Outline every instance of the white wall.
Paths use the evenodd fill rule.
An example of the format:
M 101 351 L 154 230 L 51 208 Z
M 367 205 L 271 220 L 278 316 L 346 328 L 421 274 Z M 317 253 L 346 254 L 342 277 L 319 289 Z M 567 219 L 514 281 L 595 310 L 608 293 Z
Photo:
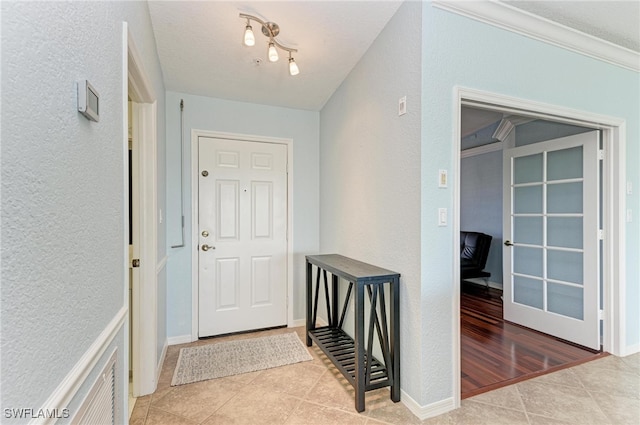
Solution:
M 404 3 L 367 52 L 321 111 L 320 144 L 320 252 L 337 253 L 401 273 L 401 388 L 412 398 L 420 400 L 420 371 L 422 367 L 421 355 L 423 338 L 420 268 L 420 134 L 421 112 L 420 60 L 421 42 L 420 16 L 421 4 L 417 2 Z M 406 94 L 408 109 L 407 115 L 398 116 L 398 99 Z
M 166 95 L 167 103 L 166 121 L 167 129 L 167 241 L 169 258 L 168 266 L 167 319 L 169 337 L 181 337 L 191 334 L 192 305 L 191 253 L 191 133 L 193 129 L 293 139 L 293 223 L 294 297 L 292 301 L 294 319 L 301 320 L 305 317 L 304 289 L 305 275 L 305 255 L 317 253 L 319 244 L 318 240 L 319 202 L 318 161 L 319 113 L 315 112 L 239 102 L 178 93 L 168 91 Z M 184 135 L 185 141 L 184 162 L 185 248 L 173 248 L 169 246 L 180 244 L 180 99 L 184 99 Z
M 61 408 L 66 406 L 42 406 L 120 310 L 127 307 L 124 257 L 125 235 L 125 138 L 123 62 L 123 21 L 127 21 L 157 95 L 160 118 L 158 128 L 159 147 L 164 146 L 164 89 L 146 2 L 2 2 L 2 294 L 1 298 L 2 328 L 1 408 Z M 87 78 L 100 93 L 100 123 L 89 122 L 77 112 L 75 81 Z M 125 421 L 125 381 L 127 377 L 126 321 L 108 347 L 119 349 L 116 394 L 121 423 Z M 70 404 L 76 407 L 89 389 L 84 384 Z M 159 167 L 160 205 L 164 205 L 163 168 Z M 90 377 L 103 367 L 106 358 L 98 361 Z M 163 149 L 159 148 L 159 163 L 164 164 Z M 164 231 L 160 229 L 159 240 L 164 241 Z M 158 252 L 164 255 L 164 242 Z

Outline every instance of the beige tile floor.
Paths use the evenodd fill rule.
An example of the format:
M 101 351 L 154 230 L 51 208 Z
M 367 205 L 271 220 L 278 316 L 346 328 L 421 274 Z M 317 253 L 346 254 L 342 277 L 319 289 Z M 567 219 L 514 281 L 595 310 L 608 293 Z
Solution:
M 232 339 L 251 338 L 258 334 L 245 334 L 169 347 L 156 392 L 151 395 L 138 398 L 130 420 L 131 425 L 171 425 L 266 424 L 306 425 L 351 424 L 371 425 L 376 424 L 503 424 L 514 425 L 589 424 L 640 425 L 640 353 L 623 359 L 612 356 L 506 387 L 464 400 L 460 409 L 421 422 L 403 404 L 390 402 L 388 390 L 383 389 L 366 393 L 366 411 L 359 415 L 354 409 L 353 389 L 315 346 L 309 349 L 314 360 L 268 370 L 174 387 L 170 383 L 180 348 Z M 304 328 L 261 331 L 261 335 L 295 331 L 303 339 Z

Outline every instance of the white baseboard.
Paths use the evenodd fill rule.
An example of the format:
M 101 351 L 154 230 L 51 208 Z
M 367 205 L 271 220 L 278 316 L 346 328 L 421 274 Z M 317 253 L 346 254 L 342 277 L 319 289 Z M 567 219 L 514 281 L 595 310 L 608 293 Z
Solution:
M 306 326 L 306 319 L 296 319 L 298 320 L 294 320 L 288 324 L 288 326 L 289 328 L 296 327 Z
M 423 420 L 441 415 L 455 409 L 455 402 L 453 397 L 436 402 L 425 406 L 421 406 L 404 391 L 401 390 L 401 402 L 417 417 L 421 420 Z
M 477 278 L 472 278 L 463 280 L 474 283 L 478 285 L 485 286 L 486 284 L 484 280 L 485 279 Z M 491 288 L 497 289 L 499 290 L 503 290 L 503 286 L 501 283 L 490 281 L 488 281 L 490 289 Z
M 187 335 L 182 335 L 178 336 L 170 337 L 167 338 L 167 343 L 169 346 L 183 344 L 193 342 L 191 334 L 185 334 Z
M 635 354 L 640 353 L 640 344 L 636 344 L 636 345 L 625 347 L 621 355 L 621 357 L 626 357 Z
M 156 384 L 161 374 L 162 369 L 166 355 L 169 344 L 168 343 L 168 339 L 165 339 L 165 340 L 160 358 L 157 365 L 156 380 Z

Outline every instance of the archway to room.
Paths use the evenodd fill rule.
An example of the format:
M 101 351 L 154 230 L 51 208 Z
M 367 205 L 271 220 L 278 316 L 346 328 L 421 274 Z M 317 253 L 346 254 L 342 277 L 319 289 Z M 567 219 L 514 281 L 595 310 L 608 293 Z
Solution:
M 505 320 L 503 313 L 503 274 L 508 275 L 505 284 L 513 284 L 513 275 L 503 270 L 502 259 L 504 250 L 513 250 L 513 244 L 504 237 L 502 229 L 513 225 L 513 214 L 504 211 L 502 194 L 504 190 L 503 152 L 505 148 L 514 148 L 578 133 L 595 133 L 600 137 L 597 148 L 614 154 L 615 127 L 603 125 L 603 120 L 592 121 L 497 104 L 468 100 L 461 96 L 457 174 L 459 184 L 456 202 L 456 240 L 460 231 L 473 231 L 491 234 L 493 238 L 485 270 L 492 274 L 488 279 L 458 279 L 459 311 L 460 395 L 464 398 L 593 359 L 602 355 L 601 350 L 611 351 L 612 341 L 609 333 L 614 325 L 612 313 L 604 307 L 613 298 L 614 288 L 601 284 L 604 275 L 610 275 L 616 265 L 607 263 L 613 241 L 597 241 L 598 287 L 598 300 L 595 315 L 604 319 L 597 322 L 598 346 L 587 349 L 558 337 L 551 336 Z M 612 227 L 611 218 L 613 203 L 606 195 L 599 198 L 593 214 L 598 217 L 598 228 Z M 614 180 L 612 163 L 600 160 L 594 173 L 602 177 L 596 184 L 610 187 Z M 531 292 L 521 281 L 536 282 L 516 269 L 516 290 L 520 290 L 516 301 L 522 303 L 523 288 Z M 553 285 L 564 282 L 546 274 L 539 279 L 541 285 Z M 541 212 L 539 220 L 557 221 L 568 217 Z M 520 243 L 514 239 L 516 249 L 533 251 L 526 241 Z M 513 304 L 514 292 L 512 285 L 507 301 Z M 541 252 L 547 249 L 545 236 Z M 547 309 L 546 297 L 541 308 Z M 509 264 L 513 267 L 513 258 L 508 258 Z M 551 246 L 547 248 L 551 252 L 557 248 Z M 574 249 L 559 247 L 560 251 Z M 549 316 L 555 316 L 557 312 L 551 311 Z M 536 186 L 528 182 L 525 187 Z M 603 310 L 610 314 L 602 315 Z

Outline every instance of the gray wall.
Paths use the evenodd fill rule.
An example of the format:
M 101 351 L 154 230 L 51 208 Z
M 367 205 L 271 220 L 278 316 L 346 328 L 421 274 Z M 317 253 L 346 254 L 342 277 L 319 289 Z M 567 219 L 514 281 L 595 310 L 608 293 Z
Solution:
M 130 29 L 158 98 L 158 139 L 159 205 L 164 208 L 164 89 L 146 2 L 2 2 L 2 183 L 2 215 L 1 362 L 2 408 L 60 408 L 65 406 L 42 406 L 120 310 L 127 306 L 124 257 L 126 216 L 125 143 L 126 121 L 123 73 L 123 21 L 130 21 Z M 100 93 L 100 123 L 89 122 L 77 112 L 75 82 L 87 78 Z M 127 346 L 125 322 L 110 345 L 119 349 L 116 394 L 120 417 L 116 422 L 125 423 Z M 88 383 L 76 394 L 71 406 L 77 406 L 88 390 Z M 159 228 L 159 256 L 164 256 L 165 231 Z M 106 358 L 101 358 L 89 378 L 103 368 Z M 159 298 L 158 310 L 164 310 L 164 300 Z
M 421 2 L 405 2 L 363 57 L 321 111 L 320 144 L 320 250 L 324 253 L 337 253 L 399 272 L 401 276 L 401 336 L 402 390 L 415 400 L 420 401 L 423 342 L 423 306 L 421 302 L 420 259 L 420 146 L 421 104 L 420 96 Z M 407 115 L 398 116 L 398 98 L 407 95 Z
M 503 208 L 502 201 L 503 197 L 502 190 L 503 181 L 502 158 L 502 151 L 498 151 L 461 159 L 460 178 L 460 230 L 465 231 L 478 231 L 488 234 L 493 237 L 485 270 L 491 273 L 490 281 L 502 285 L 502 242 Z

